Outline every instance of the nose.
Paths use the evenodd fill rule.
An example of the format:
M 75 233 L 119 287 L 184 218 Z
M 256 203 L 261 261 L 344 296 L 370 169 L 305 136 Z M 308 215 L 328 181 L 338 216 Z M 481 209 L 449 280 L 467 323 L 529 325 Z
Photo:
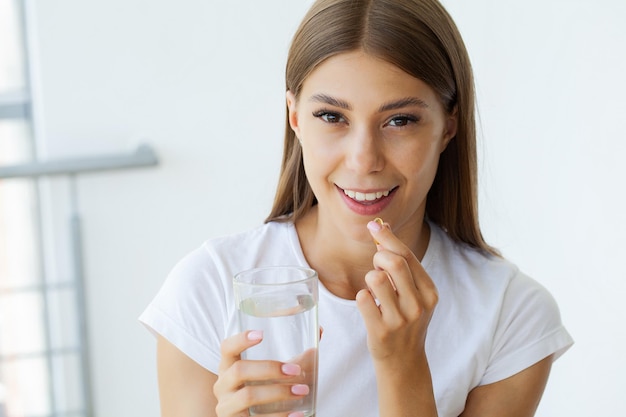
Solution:
M 347 167 L 351 170 L 358 174 L 368 174 L 380 171 L 384 168 L 384 156 L 382 150 L 382 142 L 376 133 L 367 129 L 364 129 L 353 133 L 347 143 L 347 146 L 345 158 Z

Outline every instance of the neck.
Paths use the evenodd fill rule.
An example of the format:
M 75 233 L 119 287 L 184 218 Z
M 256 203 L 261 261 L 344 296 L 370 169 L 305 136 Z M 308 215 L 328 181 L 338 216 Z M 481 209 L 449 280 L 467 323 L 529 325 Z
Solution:
M 327 216 L 320 216 L 317 205 L 302 218 L 296 222 L 296 228 L 305 258 L 310 266 L 318 272 L 320 280 L 329 291 L 339 297 L 347 299 L 354 299 L 358 291 L 366 287 L 364 277 L 367 272 L 373 269 L 373 257 L 377 249 L 366 228 L 365 221 L 356 233 L 350 234 L 330 221 L 326 222 Z M 394 232 L 412 251 L 421 260 L 428 246 L 429 227 L 421 220 L 415 224 L 404 227 L 393 228 Z

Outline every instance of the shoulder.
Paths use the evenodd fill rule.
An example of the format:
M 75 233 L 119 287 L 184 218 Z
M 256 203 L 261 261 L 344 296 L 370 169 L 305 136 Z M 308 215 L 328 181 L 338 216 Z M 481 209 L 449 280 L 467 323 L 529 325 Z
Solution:
M 215 281 L 218 276 L 229 281 L 234 274 L 243 270 L 270 264 L 285 263 L 290 254 L 298 253 L 297 235 L 293 223 L 283 223 L 271 222 L 249 230 L 213 238 L 207 240 L 180 260 L 174 267 L 169 275 L 167 280 L 178 279 L 184 279 L 198 283 L 208 281 Z
M 428 250 L 424 260 L 426 269 L 431 268 L 435 274 L 440 274 L 454 280 L 455 285 L 479 286 L 482 290 L 486 290 L 490 287 L 496 288 L 503 291 L 510 282 L 522 273 L 518 267 L 507 259 L 479 250 L 461 242 L 457 242 L 450 238 L 444 230 L 435 224 L 431 224 L 431 237 Z
M 506 316 L 510 314 L 510 319 L 521 316 L 533 316 L 537 322 L 546 321 L 555 327 L 560 321 L 560 314 L 555 300 L 545 287 L 522 271 L 515 264 L 504 258 L 483 252 L 461 243 L 455 242 L 438 226 L 431 227 L 435 252 L 429 266 L 443 298 L 448 298 L 457 305 L 471 304 L 480 310 L 489 310 L 493 314 L 499 314 L 500 320 L 506 320 Z
M 290 222 L 269 222 L 251 230 L 207 240 L 201 248 L 205 256 L 210 257 L 214 263 L 240 271 L 246 269 L 275 264 L 284 264 L 288 259 L 299 251 L 299 244 L 294 225 Z
M 439 303 L 433 315 L 429 332 L 432 337 L 431 342 L 438 348 L 433 351 L 448 349 L 450 332 L 453 327 L 457 339 L 463 343 L 452 346 L 450 355 L 467 355 L 455 363 L 470 361 L 474 364 L 472 380 L 468 386 L 489 384 L 509 377 L 548 356 L 558 357 L 571 345 L 572 340 L 562 324 L 558 305 L 548 290 L 538 282 L 520 270 L 515 264 L 504 258 L 482 252 L 466 245 L 455 242 L 438 226 L 431 227 L 432 252 L 425 266 L 439 289 Z M 444 357 L 439 367 L 443 369 L 448 358 Z
M 247 231 L 209 239 L 190 252 L 174 265 L 151 304 L 152 310 L 157 309 L 176 321 L 179 326 L 196 329 L 201 334 L 200 328 L 206 325 L 206 320 L 216 320 L 214 327 L 219 327 L 218 323 L 222 317 L 230 317 L 232 308 L 232 279 L 236 273 L 259 266 L 261 261 L 268 262 L 274 252 L 286 253 L 285 247 L 289 247 L 290 233 L 294 232 L 289 224 L 269 223 Z M 199 317 L 202 322 L 195 322 Z
M 252 247 L 259 245 L 263 245 L 269 242 L 283 238 L 289 234 L 293 228 L 293 223 L 270 222 L 248 230 L 244 231 L 212 238 L 204 242 L 202 246 L 205 250 L 222 252 L 239 248 L 243 244 Z
M 269 223 L 244 232 L 209 239 L 190 252 L 175 264 L 158 292 L 139 319 L 152 331 L 161 335 L 187 355 L 207 369 L 216 372 L 220 358 L 219 349 L 221 341 L 236 330 L 235 308 L 233 300 L 232 280 L 235 274 L 243 270 L 252 268 L 259 259 L 265 259 L 263 254 L 282 250 L 281 242 L 288 241 L 292 229 L 289 224 Z

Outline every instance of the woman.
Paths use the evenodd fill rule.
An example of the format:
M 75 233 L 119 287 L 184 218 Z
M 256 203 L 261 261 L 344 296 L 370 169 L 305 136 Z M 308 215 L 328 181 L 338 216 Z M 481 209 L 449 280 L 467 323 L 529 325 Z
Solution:
M 159 381 L 162 416 L 243 416 L 249 406 L 307 395 L 306 386 L 284 384 L 245 386 L 246 382 L 288 379 L 302 371 L 296 364 L 242 361 L 239 354 L 262 340 L 262 334 L 253 330 L 237 334 L 231 280 L 238 271 L 266 265 L 297 264 L 313 267 L 320 276 L 319 314 L 324 333 L 320 342 L 318 416 L 533 416 L 550 372 L 551 364 L 572 342 L 561 324 L 557 305 L 545 289 L 519 271 L 483 241 L 478 224 L 473 80 L 468 56 L 455 24 L 437 0 L 320 0 L 313 5 L 294 36 L 287 63 L 287 121 L 282 170 L 274 206 L 265 225 L 252 231 L 209 241 L 178 264 L 141 320 L 157 334 Z M 376 216 L 386 219 L 384 227 L 373 221 Z M 276 415 L 301 416 L 296 412 Z

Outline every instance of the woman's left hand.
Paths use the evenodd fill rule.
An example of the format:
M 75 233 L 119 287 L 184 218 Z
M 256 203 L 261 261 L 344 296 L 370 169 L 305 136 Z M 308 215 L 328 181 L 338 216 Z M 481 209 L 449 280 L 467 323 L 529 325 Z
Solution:
M 358 307 L 364 319 L 368 335 L 368 347 L 375 362 L 405 367 L 417 356 L 425 355 L 424 346 L 428 326 L 438 299 L 438 293 L 434 283 L 411 250 L 393 234 L 388 225 L 381 226 L 375 222 L 369 222 L 368 227 L 373 238 L 378 242 L 378 250 L 373 258 L 374 269 L 366 273 L 365 280 L 369 290 L 361 290 L 356 297 Z

